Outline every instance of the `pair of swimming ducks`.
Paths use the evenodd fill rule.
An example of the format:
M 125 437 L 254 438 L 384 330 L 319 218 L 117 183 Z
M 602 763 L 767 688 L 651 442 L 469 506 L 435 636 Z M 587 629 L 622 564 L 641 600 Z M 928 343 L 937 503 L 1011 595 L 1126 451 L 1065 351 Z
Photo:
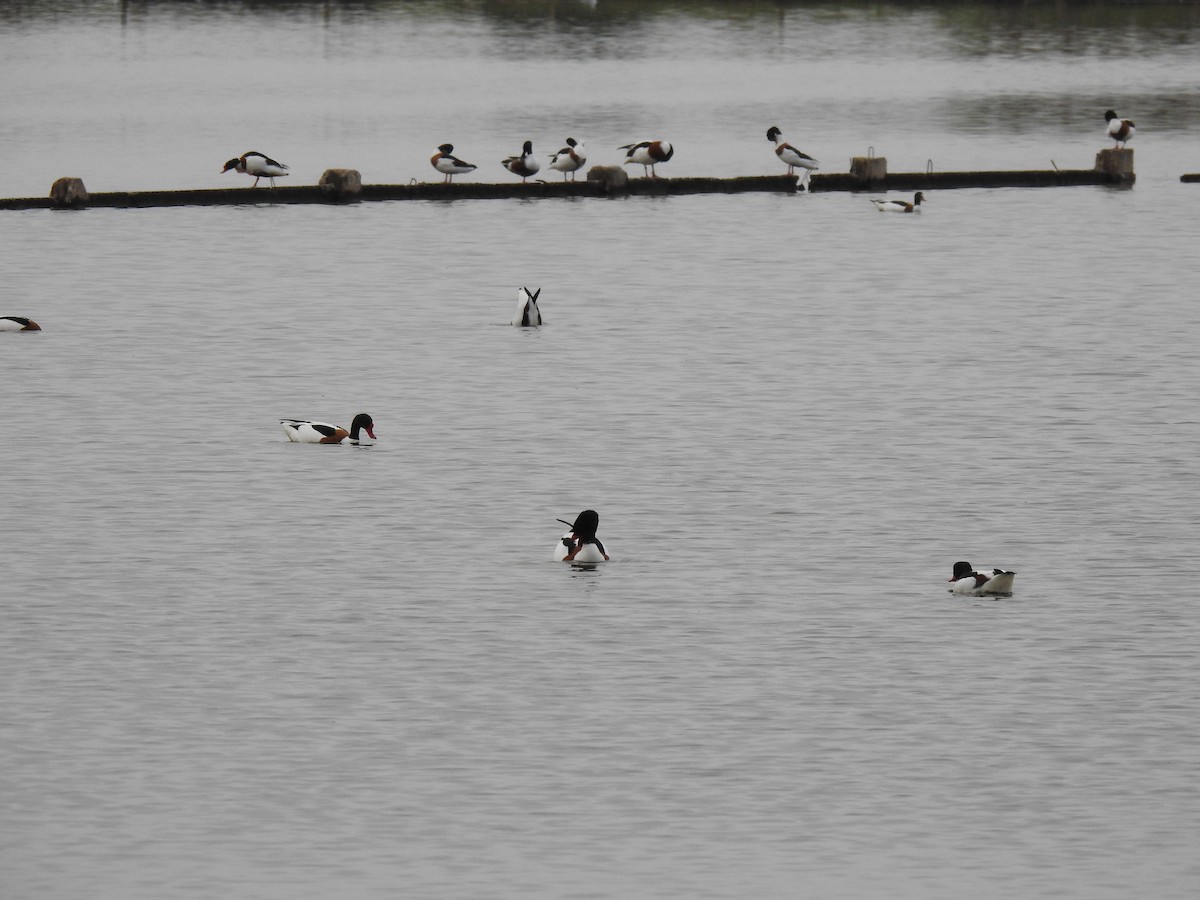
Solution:
M 289 441 L 306 443 L 359 445 L 367 443 L 366 438 L 376 439 L 373 419 L 369 414 L 360 413 L 353 419 L 350 430 L 332 424 L 298 419 L 281 419 L 280 424 Z M 589 509 L 581 512 L 572 523 L 559 519 L 564 524 L 568 525 L 570 529 L 555 546 L 554 559 L 561 561 L 580 563 L 596 563 L 610 559 L 597 534 L 599 517 L 597 512 Z

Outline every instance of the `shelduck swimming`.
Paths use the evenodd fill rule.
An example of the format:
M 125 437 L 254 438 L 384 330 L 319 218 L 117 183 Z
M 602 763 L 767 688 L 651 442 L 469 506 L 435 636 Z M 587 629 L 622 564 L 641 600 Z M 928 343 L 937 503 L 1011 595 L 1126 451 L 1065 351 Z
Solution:
M 529 177 L 537 173 L 540 168 L 540 164 L 533 154 L 531 141 L 525 141 L 521 155 L 508 157 L 502 161 L 502 165 L 509 171 L 522 177 L 523 183 Z
M 882 200 L 876 199 L 872 201 L 880 212 L 893 212 L 908 213 L 919 212 L 920 205 L 924 202 L 925 198 L 922 192 L 917 192 L 912 203 L 896 200 Z
M 453 145 L 448 143 L 438 146 L 438 152 L 431 159 L 431 163 L 435 169 L 445 175 L 443 183 L 451 183 L 453 175 L 470 173 L 475 170 L 476 166 L 461 160 L 453 156 Z
M 599 514 L 593 510 L 584 510 L 577 517 L 573 524 L 561 519 L 556 520 L 570 526 L 570 529 L 560 540 L 556 546 L 554 556 L 555 560 L 579 563 L 596 563 L 610 559 L 602 543 L 596 536 Z
M 767 133 L 767 138 L 776 144 L 775 153 L 788 167 L 788 174 L 793 176 L 795 167 L 800 167 L 806 170 L 801 180 L 801 186 L 806 186 L 812 171 L 817 170 L 819 166 L 818 161 L 784 141 L 783 135 L 778 127 L 772 126 Z
M 289 441 L 296 442 L 324 444 L 346 444 L 355 445 L 367 443 L 361 436 L 364 431 L 371 440 L 377 439 L 373 429 L 373 418 L 364 412 L 354 417 L 349 431 L 342 427 L 326 423 L 304 420 L 286 418 L 279 420 L 282 428 Z
M 578 142 L 569 136 L 566 140 L 566 145 L 550 158 L 550 168 L 563 172 L 565 181 L 569 172 L 571 176 L 570 180 L 575 181 L 575 174 L 586 162 L 586 152 L 583 142 Z
M 949 590 L 953 593 L 977 596 L 992 595 L 1011 595 L 1016 572 L 996 568 L 979 570 L 975 570 L 968 561 L 959 561 L 954 564 L 951 577 L 948 581 L 954 585 Z
M 26 317 L 12 316 L 0 316 L 0 331 L 10 332 L 25 331 L 40 331 L 41 327 L 37 323 Z
M 643 165 L 645 174 L 656 179 L 655 165 L 671 160 L 673 153 L 673 146 L 667 141 L 657 140 L 655 141 L 644 141 L 623 146 L 618 149 L 627 150 L 624 164 L 634 163 Z
M 1135 125 L 1131 120 L 1119 118 L 1114 110 L 1108 110 L 1105 114 L 1105 119 L 1107 123 L 1106 133 L 1108 137 L 1114 140 L 1114 148 L 1123 147 L 1126 142 L 1134 137 L 1135 131 Z
M 271 186 L 275 187 L 274 178 L 288 175 L 288 166 L 282 164 L 257 151 L 248 151 L 237 158 L 228 160 L 222 170 L 222 174 L 232 169 L 243 174 L 255 177 L 255 181 L 251 188 L 256 187 L 261 177 L 266 177 L 270 179 Z
M 532 294 L 527 287 L 520 287 L 518 291 L 518 302 L 515 316 L 511 324 L 523 327 L 540 327 L 542 323 L 541 313 L 537 303 L 541 288 Z

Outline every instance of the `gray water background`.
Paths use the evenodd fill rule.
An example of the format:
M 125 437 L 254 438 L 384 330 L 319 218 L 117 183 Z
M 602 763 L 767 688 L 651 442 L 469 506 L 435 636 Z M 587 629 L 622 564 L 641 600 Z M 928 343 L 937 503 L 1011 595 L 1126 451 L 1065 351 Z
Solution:
M 663 176 L 777 173 L 765 130 L 773 124 L 834 172 L 871 148 L 895 171 L 1091 167 L 1109 106 L 1138 122 L 1136 188 L 933 191 L 921 216 L 879 216 L 863 194 L 740 196 L 0 213 L 4 315 L 31 315 L 45 332 L 0 335 L 5 480 L 0 491 L 0 898 L 646 897 L 1192 898 L 1200 887 L 1197 621 L 1196 190 L 1178 175 L 1200 169 L 1200 16 L 1195 5 L 582 4 L 21 4 L 0 6 L 0 196 L 43 196 L 55 177 L 77 174 L 94 191 L 248 185 L 218 171 L 225 158 L 256 148 L 292 165 L 291 183 L 313 183 L 328 166 L 355 166 L 373 184 L 437 179 L 427 159 L 447 139 L 490 182 L 525 138 L 548 156 L 568 134 L 586 140 L 593 163 L 619 163 L 618 144 L 664 136 L 678 147 Z M 381 441 L 369 450 L 291 445 L 276 428 L 280 415 L 345 422 L 360 409 L 373 413 Z M 592 570 L 552 563 L 556 521 L 594 506 L 613 562 Z M 944 590 L 952 561 L 1018 569 L 1012 599 L 954 598 Z M 543 329 L 506 328 L 519 284 L 542 287 Z

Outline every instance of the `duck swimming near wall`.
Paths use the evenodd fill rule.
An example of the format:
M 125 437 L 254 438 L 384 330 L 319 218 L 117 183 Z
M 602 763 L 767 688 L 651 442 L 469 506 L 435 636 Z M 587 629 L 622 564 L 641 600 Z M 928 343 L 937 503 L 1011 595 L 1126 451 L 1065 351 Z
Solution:
M 925 201 L 925 195 L 921 192 L 917 192 L 914 196 L 913 202 L 909 202 L 898 200 L 887 200 L 875 199 L 871 201 L 880 212 L 889 212 L 908 213 L 919 212 L 921 204 Z

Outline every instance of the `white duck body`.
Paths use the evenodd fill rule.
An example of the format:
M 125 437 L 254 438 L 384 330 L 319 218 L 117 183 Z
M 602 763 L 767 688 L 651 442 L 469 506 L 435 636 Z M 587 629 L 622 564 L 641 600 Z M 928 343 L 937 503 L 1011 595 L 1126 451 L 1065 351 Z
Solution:
M 542 323 L 542 318 L 537 302 L 541 289 L 531 293 L 527 287 L 520 287 L 518 291 L 518 300 L 516 312 L 511 324 L 520 327 L 540 327 Z
M 788 168 L 801 167 L 810 171 L 815 171 L 820 167 L 817 160 L 803 153 L 790 145 L 785 144 L 776 148 L 776 152 L 780 159 L 790 167 Z
M 588 543 L 581 548 L 572 561 L 576 563 L 597 563 L 605 561 L 605 557 L 596 544 Z M 563 561 L 574 545 L 571 532 L 566 532 L 556 545 L 554 555 L 555 561 Z
M 5 332 L 34 331 L 40 331 L 41 327 L 35 322 L 25 317 L 13 316 L 2 316 L 0 319 L 0 331 Z
M 274 178 L 288 176 L 288 167 L 258 152 L 249 152 L 243 156 L 246 175 L 256 176 L 255 186 L 259 178 L 266 177 L 270 179 L 272 187 L 274 187 Z
M 294 442 L 324 444 L 366 444 L 370 442 L 362 437 L 363 432 L 374 441 L 373 420 L 368 414 L 361 413 L 355 416 L 350 430 L 332 424 L 307 420 L 289 419 L 280 419 L 280 425 L 288 440 Z
M 975 596 L 998 595 L 1012 595 L 1016 572 L 997 568 L 986 568 L 974 569 L 969 563 L 961 562 L 955 564 L 951 579 L 952 586 L 950 589 L 951 593 Z

